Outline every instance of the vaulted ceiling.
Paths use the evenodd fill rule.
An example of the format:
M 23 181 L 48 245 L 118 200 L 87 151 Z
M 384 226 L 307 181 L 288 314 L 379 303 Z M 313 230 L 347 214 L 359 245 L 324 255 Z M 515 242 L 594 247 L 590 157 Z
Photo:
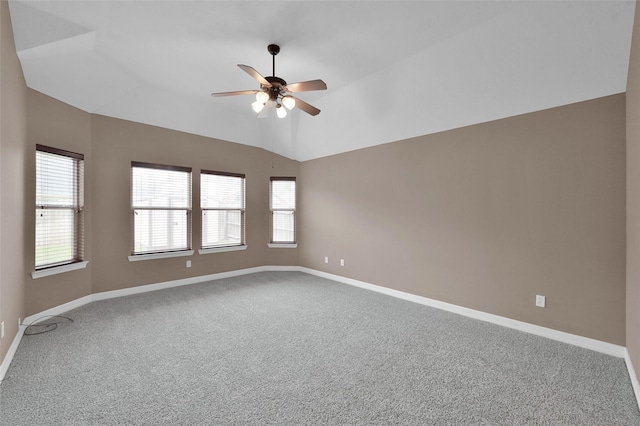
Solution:
M 467 1 L 60 1 L 9 1 L 18 55 L 29 87 L 86 111 L 263 148 L 300 161 L 624 92 L 626 84 L 635 1 Z M 322 79 L 328 84 L 328 91 L 299 93 L 298 97 L 322 110 L 315 118 L 295 109 L 285 118 L 258 119 L 250 107 L 255 98 L 250 95 L 212 99 L 209 93 L 259 88 L 257 83 L 235 65 L 247 64 L 266 76 L 271 75 L 271 57 L 265 47 L 272 42 L 282 46 L 276 60 L 276 74 L 289 82 Z

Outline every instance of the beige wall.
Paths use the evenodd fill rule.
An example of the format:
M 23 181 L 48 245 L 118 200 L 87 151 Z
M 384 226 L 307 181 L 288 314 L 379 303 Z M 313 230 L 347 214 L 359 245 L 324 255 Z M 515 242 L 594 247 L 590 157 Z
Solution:
M 0 343 L 0 361 L 4 357 L 17 331 L 17 320 L 93 293 L 264 265 L 298 265 L 298 250 L 269 249 L 269 176 L 298 176 L 298 163 L 260 149 L 86 113 L 35 91 L 26 88 L 14 45 L 7 2 L 1 1 L 2 21 L 2 124 L 2 158 L 0 219 L 2 227 L 0 301 L 0 320 L 5 321 L 6 337 Z M 179 258 L 136 262 L 129 262 L 127 257 L 130 253 L 130 164 L 132 160 L 189 166 L 193 168 L 193 244 L 196 249 L 200 241 L 199 180 L 198 170 L 205 169 L 244 173 L 247 177 L 247 250 Z M 89 261 L 88 268 L 33 280 L 29 274 L 34 269 L 35 177 L 35 144 L 41 144 L 85 154 L 85 259 Z M 192 268 L 184 266 L 187 259 L 192 259 Z
M 28 222 L 28 211 L 24 190 L 26 161 L 28 154 L 27 141 L 26 86 L 15 50 L 8 5 L 6 1 L 0 1 L 0 8 L 0 91 L 1 95 L 0 102 L 0 209 L 0 321 L 5 321 L 5 337 L 0 342 L 0 362 L 3 360 L 18 330 L 18 318 L 24 317 L 24 282 L 26 275 L 25 253 L 27 244 L 25 235 Z
M 627 313 L 626 326 L 627 348 L 636 372 L 640 375 L 640 5 L 636 4 L 635 18 L 627 86 L 626 99 L 627 163 L 627 276 L 626 301 Z
M 625 340 L 625 96 L 618 95 L 301 163 L 301 227 L 300 261 L 303 266 L 483 311 L 624 346 Z M 536 293 L 547 296 L 547 308 L 534 307 Z M 346 266 L 339 266 L 339 259 L 344 257 Z M 330 264 L 324 264 L 324 256 L 329 256 Z
M 90 260 L 88 268 L 33 280 L 29 274 L 26 278 L 25 288 L 26 294 L 26 315 L 32 315 L 87 295 L 91 294 L 92 244 L 92 201 L 94 197 L 90 190 L 92 179 L 91 171 L 93 167 L 91 144 L 90 114 L 32 90 L 28 90 L 27 102 L 28 132 L 28 145 L 25 194 L 29 207 L 26 217 L 26 267 L 29 272 L 33 271 L 35 263 L 35 250 L 32 242 L 35 241 L 35 210 L 31 207 L 35 202 L 35 157 L 36 143 L 83 154 L 85 158 L 85 169 L 89 172 L 85 173 L 85 206 L 84 210 L 85 230 L 84 240 L 85 246 L 85 259 Z
M 298 250 L 268 249 L 269 233 L 269 177 L 278 175 L 297 176 L 299 167 L 297 162 L 273 155 L 261 149 L 211 139 L 141 124 L 86 113 L 34 91 L 28 90 L 28 142 L 25 193 L 27 201 L 35 199 L 35 144 L 38 143 L 85 154 L 85 259 L 89 261 L 88 268 L 34 280 L 26 275 L 26 315 L 31 315 L 79 298 L 88 294 L 265 265 L 296 265 L 298 261 Z M 196 252 L 194 256 L 134 262 L 129 262 L 130 249 L 130 161 L 141 161 L 193 167 L 193 247 L 198 249 L 200 242 L 199 169 L 245 173 L 247 180 L 247 251 L 200 255 Z M 26 269 L 33 268 L 35 254 L 31 244 L 26 244 L 25 251 Z M 34 228 L 26 226 L 26 241 L 34 241 Z M 34 209 L 28 209 L 26 216 L 27 223 L 34 223 Z M 192 259 L 192 267 L 187 269 L 184 262 Z
M 226 142 L 102 116 L 94 115 L 92 119 L 92 134 L 94 163 L 92 191 L 94 195 L 92 280 L 94 293 L 134 286 L 265 265 L 297 265 L 299 252 L 294 249 L 267 249 L 269 238 L 269 176 L 298 176 L 298 162 L 273 155 L 262 149 Z M 247 250 L 203 255 L 156 260 L 129 262 L 127 257 L 130 253 L 130 161 L 139 161 L 193 167 L 193 247 L 198 248 L 200 243 L 199 170 L 203 169 L 246 174 L 246 202 Z M 186 268 L 184 262 L 192 259 L 192 268 Z
M 240 145 L 87 113 L 37 92 L 26 88 L 13 42 L 8 5 L 2 0 L 2 184 L 1 222 L 2 226 L 2 280 L 0 290 L 0 318 L 5 321 L 7 336 L 2 341 L 0 354 L 3 358 L 17 331 L 17 320 L 93 293 L 264 265 L 298 265 L 298 249 L 269 249 L 269 176 L 297 176 L 299 167 L 297 162 L 270 153 L 262 149 Z M 193 168 L 193 247 L 198 249 L 200 241 L 199 181 L 198 170 L 203 169 L 245 173 L 247 180 L 247 251 L 200 255 L 196 252 L 193 257 L 131 262 L 126 258 L 130 253 L 130 164 L 132 160 L 189 166 Z M 33 280 L 29 274 L 34 268 L 35 178 L 35 144 L 46 145 L 85 154 L 85 259 L 89 261 L 88 268 Z M 186 259 L 192 259 L 192 268 L 185 268 Z
M 0 361 L 4 357 L 17 330 L 17 319 L 92 293 L 255 266 L 297 264 L 617 344 L 625 345 L 625 96 L 619 95 L 325 158 L 299 164 L 259 149 L 85 113 L 26 88 L 15 52 L 7 2 L 1 1 L 1 125 L 0 222 L 2 231 L 0 280 L 0 318 L 6 322 L 7 336 L 0 343 Z M 191 256 L 193 267 L 187 270 L 184 257 L 131 263 L 127 259 L 130 250 L 129 169 L 131 160 L 183 165 L 193 167 L 194 248 L 199 245 L 199 168 L 246 173 L 248 251 Z M 86 249 L 89 268 L 33 281 L 29 275 L 33 267 L 33 234 L 34 152 L 36 142 L 83 153 L 87 158 Z M 626 102 L 628 142 L 628 261 L 626 340 L 636 367 L 640 364 L 640 314 L 640 265 L 636 260 L 640 246 L 639 197 L 640 157 L 638 42 L 635 32 Z M 268 249 L 268 176 L 299 176 L 299 250 Z M 547 295 L 547 309 L 533 307 L 535 294 Z M 347 260 L 344 268 L 338 265 L 339 258 Z

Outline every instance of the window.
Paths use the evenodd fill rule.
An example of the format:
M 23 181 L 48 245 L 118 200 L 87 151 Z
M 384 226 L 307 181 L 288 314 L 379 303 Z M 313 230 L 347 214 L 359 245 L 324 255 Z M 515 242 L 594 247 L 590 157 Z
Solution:
M 36 144 L 36 192 L 35 269 L 39 270 L 83 261 L 83 229 L 84 159 L 83 155 L 44 146 Z
M 191 168 L 136 162 L 132 162 L 131 192 L 132 220 L 132 254 L 137 255 L 191 250 Z
M 245 245 L 245 175 L 201 170 L 201 198 L 202 220 L 202 249 Z
M 295 220 L 296 198 L 296 180 L 292 177 L 271 177 L 270 206 L 272 216 L 271 225 L 271 243 L 279 244 L 295 244 Z

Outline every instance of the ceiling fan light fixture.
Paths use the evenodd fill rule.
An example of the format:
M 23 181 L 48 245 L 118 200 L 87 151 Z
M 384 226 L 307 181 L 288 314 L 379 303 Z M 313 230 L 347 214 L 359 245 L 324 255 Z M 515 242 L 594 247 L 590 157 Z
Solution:
M 262 102 L 258 100 L 258 101 L 252 103 L 251 106 L 254 112 L 258 113 L 261 112 L 265 105 L 264 102 Z
M 282 107 L 282 104 L 277 104 L 276 109 L 276 113 L 278 118 L 283 118 L 287 116 L 287 112 L 285 108 Z
M 260 84 L 260 90 L 244 90 L 240 91 L 212 93 L 211 95 L 215 97 L 222 97 L 240 95 L 255 94 L 256 98 L 255 102 L 251 104 L 253 110 L 258 114 L 258 118 L 264 118 L 268 116 L 275 106 L 278 118 L 284 118 L 287 114 L 287 109 L 290 110 L 297 108 L 310 115 L 314 116 L 320 113 L 319 109 L 288 93 L 296 94 L 302 92 L 321 90 L 326 90 L 327 86 L 325 82 L 321 80 L 311 80 L 289 84 L 283 79 L 276 76 L 275 67 L 275 57 L 280 51 L 280 46 L 271 43 L 267 48 L 268 52 L 272 55 L 272 75 L 265 77 L 253 68 L 242 64 L 238 64 L 239 68 L 251 76 L 254 80 Z
M 261 103 L 264 104 L 268 99 L 269 101 L 269 96 L 267 92 L 263 91 L 260 91 L 256 93 L 256 101 Z
M 282 98 L 282 103 L 287 109 L 292 110 L 295 106 L 295 98 L 294 98 L 291 96 L 287 95 Z

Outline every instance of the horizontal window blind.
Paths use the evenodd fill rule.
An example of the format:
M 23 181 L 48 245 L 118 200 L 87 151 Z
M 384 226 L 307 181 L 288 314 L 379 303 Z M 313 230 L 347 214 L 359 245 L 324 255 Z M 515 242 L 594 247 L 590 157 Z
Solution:
M 272 210 L 284 209 L 287 210 L 295 210 L 296 200 L 296 183 L 295 178 L 271 178 L 271 206 Z
M 245 175 L 209 171 L 203 170 L 201 174 L 201 198 L 202 220 L 202 248 L 208 248 L 245 245 Z
M 36 145 L 36 181 L 35 266 L 36 270 L 82 261 L 84 253 L 83 241 L 84 173 L 84 155 L 41 145 Z
M 136 162 L 132 162 L 131 189 L 132 229 L 132 254 L 143 254 L 187 250 L 191 248 L 191 168 Z
M 295 221 L 296 199 L 296 182 L 295 178 L 271 177 L 270 203 L 272 216 L 271 225 L 271 242 L 276 243 L 295 243 Z

